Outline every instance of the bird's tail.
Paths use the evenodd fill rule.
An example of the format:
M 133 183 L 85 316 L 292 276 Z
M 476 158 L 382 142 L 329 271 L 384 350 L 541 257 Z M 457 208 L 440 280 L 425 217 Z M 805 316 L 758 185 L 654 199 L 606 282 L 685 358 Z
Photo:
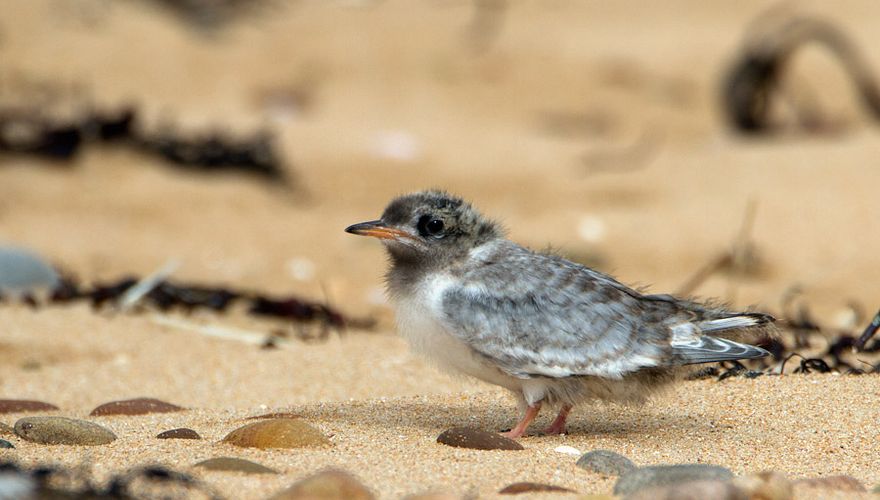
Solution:
M 704 335 L 712 335 L 729 330 L 735 330 L 757 328 L 764 328 L 772 324 L 776 320 L 772 316 L 761 313 L 741 313 L 725 317 L 709 319 L 701 321 L 696 324 Z

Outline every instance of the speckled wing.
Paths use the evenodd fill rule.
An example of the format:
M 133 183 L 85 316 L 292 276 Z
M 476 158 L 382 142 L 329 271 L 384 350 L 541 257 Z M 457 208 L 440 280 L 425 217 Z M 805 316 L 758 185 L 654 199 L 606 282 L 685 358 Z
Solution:
M 670 356 L 670 329 L 667 323 L 675 312 L 670 304 L 664 312 L 662 302 L 641 301 L 637 293 L 603 274 L 565 260 L 557 256 L 534 253 L 505 240 L 472 258 L 443 292 L 440 299 L 441 321 L 447 330 L 508 374 L 522 378 L 538 376 L 561 377 L 588 375 L 617 378 L 639 369 L 664 365 Z

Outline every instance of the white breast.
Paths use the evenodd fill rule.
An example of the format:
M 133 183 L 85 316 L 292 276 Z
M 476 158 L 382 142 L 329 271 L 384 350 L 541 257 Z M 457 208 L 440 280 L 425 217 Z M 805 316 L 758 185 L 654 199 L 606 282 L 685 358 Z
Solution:
M 513 390 L 521 389 L 522 380 L 505 374 L 472 351 L 470 347 L 448 332 L 441 322 L 441 303 L 444 291 L 452 284 L 451 277 L 444 275 L 435 275 L 426 279 L 417 286 L 414 293 L 405 298 L 401 298 L 396 301 L 397 322 L 399 331 L 408 342 L 413 350 L 434 362 L 441 368 L 472 376 L 484 381 Z

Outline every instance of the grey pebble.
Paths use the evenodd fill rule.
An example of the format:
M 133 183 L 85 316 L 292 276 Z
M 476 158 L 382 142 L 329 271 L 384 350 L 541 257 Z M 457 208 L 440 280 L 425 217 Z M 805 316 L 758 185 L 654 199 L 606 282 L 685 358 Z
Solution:
M 618 453 L 608 450 L 600 449 L 587 452 L 579 458 L 576 464 L 579 467 L 595 473 L 612 476 L 618 476 L 636 468 L 636 465 L 628 458 Z
M 0 291 L 17 293 L 28 292 L 36 289 L 49 288 L 56 286 L 59 280 L 57 272 L 38 255 L 27 249 L 8 246 L 0 246 Z
M 640 467 L 629 471 L 620 476 L 612 492 L 616 495 L 630 495 L 645 488 L 674 485 L 691 481 L 729 481 L 733 479 L 733 473 L 728 469 L 723 467 L 705 464 L 680 464 L 678 465 L 664 465 Z
M 91 445 L 97 445 L 108 444 L 116 439 L 116 435 L 104 427 L 91 422 L 55 416 L 44 416 L 42 417 L 28 417 L 18 420 L 14 426 L 15 434 L 25 440 L 42 444 Z

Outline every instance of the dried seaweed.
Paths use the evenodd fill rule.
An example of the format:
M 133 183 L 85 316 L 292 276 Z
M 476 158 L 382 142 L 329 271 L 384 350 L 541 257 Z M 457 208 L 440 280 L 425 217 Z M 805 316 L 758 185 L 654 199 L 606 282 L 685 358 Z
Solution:
M 852 79 L 865 106 L 871 114 L 880 120 L 880 89 L 863 56 L 842 30 L 824 20 L 807 17 L 781 17 L 766 15 L 759 19 L 759 28 L 748 33 L 745 42 L 722 83 L 722 102 L 724 113 L 731 126 L 740 132 L 753 134 L 764 133 L 774 128 L 772 117 L 772 104 L 782 93 L 782 81 L 786 70 L 796 50 L 810 42 L 818 43 L 826 48 L 839 60 L 846 72 Z M 808 129 L 819 130 L 828 128 L 820 117 L 803 115 L 800 125 Z

